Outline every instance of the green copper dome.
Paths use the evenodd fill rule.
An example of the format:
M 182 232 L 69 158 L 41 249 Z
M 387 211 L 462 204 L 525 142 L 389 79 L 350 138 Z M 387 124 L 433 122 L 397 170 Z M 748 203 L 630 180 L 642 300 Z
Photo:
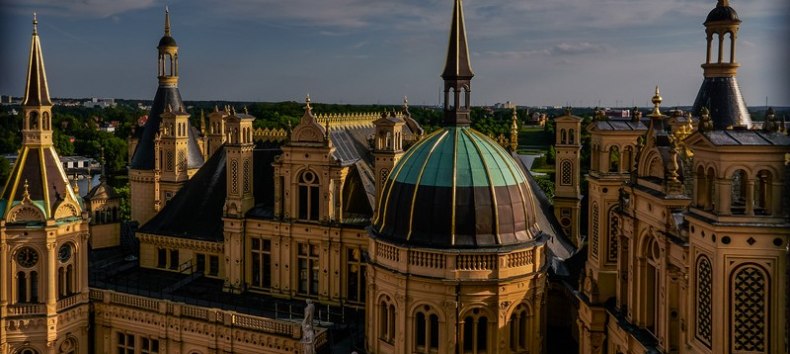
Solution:
M 535 219 L 531 204 L 532 192 L 520 167 L 512 157 L 494 141 L 469 127 L 450 126 L 442 129 L 426 137 L 409 150 L 390 173 L 383 188 L 373 229 L 378 236 L 401 242 L 430 247 L 478 247 L 508 245 L 530 240 Z

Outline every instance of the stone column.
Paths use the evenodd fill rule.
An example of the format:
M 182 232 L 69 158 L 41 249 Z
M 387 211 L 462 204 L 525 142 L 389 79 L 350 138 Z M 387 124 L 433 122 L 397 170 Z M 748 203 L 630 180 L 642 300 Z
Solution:
M 754 192 L 755 180 L 750 178 L 747 182 L 746 191 L 746 204 L 745 215 L 754 215 L 754 202 L 755 204 Z

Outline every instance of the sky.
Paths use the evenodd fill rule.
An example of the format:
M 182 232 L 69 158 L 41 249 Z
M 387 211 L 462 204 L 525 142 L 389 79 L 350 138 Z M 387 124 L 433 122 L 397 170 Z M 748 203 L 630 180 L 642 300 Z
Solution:
M 412 105 L 433 105 L 438 103 L 453 0 L 0 0 L 0 94 L 22 96 L 30 42 L 32 12 L 36 12 L 52 97 L 104 97 L 152 100 L 156 89 L 156 46 L 163 33 L 164 7 L 170 8 L 173 36 L 179 44 L 179 87 L 184 100 L 301 101 L 308 92 L 315 103 L 397 104 L 407 95 Z M 474 106 L 508 101 L 530 106 L 647 106 L 656 85 L 660 85 L 665 107 L 692 105 L 703 78 L 700 66 L 705 59 L 705 36 L 703 22 L 717 0 L 464 0 L 472 66 L 476 75 L 472 82 Z M 738 79 L 747 104 L 790 106 L 790 47 L 790 0 L 730 0 L 743 21 L 737 42 Z

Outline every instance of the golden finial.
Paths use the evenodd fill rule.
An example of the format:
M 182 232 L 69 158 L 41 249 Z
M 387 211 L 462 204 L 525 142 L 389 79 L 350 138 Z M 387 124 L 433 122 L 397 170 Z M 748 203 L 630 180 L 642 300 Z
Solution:
M 29 184 L 27 179 L 24 180 L 23 189 L 23 199 L 30 199 L 29 188 Z
M 404 96 L 403 101 L 403 106 L 404 110 L 408 110 L 408 100 L 407 96 Z
M 165 36 L 171 36 L 171 34 L 170 29 L 171 31 L 170 22 L 169 9 L 167 5 L 165 8 Z
M 218 105 L 215 104 L 214 108 L 214 112 L 219 112 L 219 110 Z
M 708 108 L 704 106 L 701 110 L 701 115 L 700 120 L 698 124 L 698 131 L 703 132 L 711 131 L 713 129 L 713 125 L 712 120 L 710 116 L 710 112 Z
M 37 35 L 37 24 L 38 26 L 37 16 L 36 12 L 33 12 L 33 22 L 32 20 L 33 26 L 33 35 Z
M 201 135 L 205 135 L 206 128 L 205 121 L 205 113 L 203 109 L 201 109 L 200 124 L 200 129 Z
M 74 193 L 78 195 L 79 195 L 79 188 L 77 180 L 78 176 L 78 175 L 75 174 L 73 179 L 72 182 L 72 188 Z
M 651 112 L 651 116 L 656 117 L 658 117 L 662 115 L 660 111 L 660 106 L 663 100 L 663 99 L 660 95 L 660 93 L 659 86 L 656 86 L 655 93 L 653 97 L 652 98 L 652 102 L 654 105 L 653 111 Z
M 246 105 L 243 107 L 244 114 L 249 114 L 248 111 L 248 109 Z
M 307 93 L 305 101 L 306 105 L 305 109 L 309 111 L 312 109 L 311 106 L 311 101 L 309 93 Z

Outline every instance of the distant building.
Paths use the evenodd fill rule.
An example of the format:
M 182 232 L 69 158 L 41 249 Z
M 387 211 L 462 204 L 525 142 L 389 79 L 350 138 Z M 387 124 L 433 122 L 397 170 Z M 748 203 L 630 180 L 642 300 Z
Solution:
M 103 99 L 95 98 L 91 98 L 90 100 L 82 103 L 83 106 L 87 108 L 103 108 L 114 107 L 118 104 L 116 104 L 114 99 L 110 98 Z
M 516 108 L 516 105 L 510 101 L 508 101 L 504 103 L 498 103 L 494 104 L 493 108 L 496 109 L 511 109 Z
M 75 170 L 81 170 L 92 169 L 98 171 L 100 168 L 100 164 L 94 159 L 88 157 L 80 156 L 61 156 L 60 159 L 63 166 L 67 173 L 72 172 Z

